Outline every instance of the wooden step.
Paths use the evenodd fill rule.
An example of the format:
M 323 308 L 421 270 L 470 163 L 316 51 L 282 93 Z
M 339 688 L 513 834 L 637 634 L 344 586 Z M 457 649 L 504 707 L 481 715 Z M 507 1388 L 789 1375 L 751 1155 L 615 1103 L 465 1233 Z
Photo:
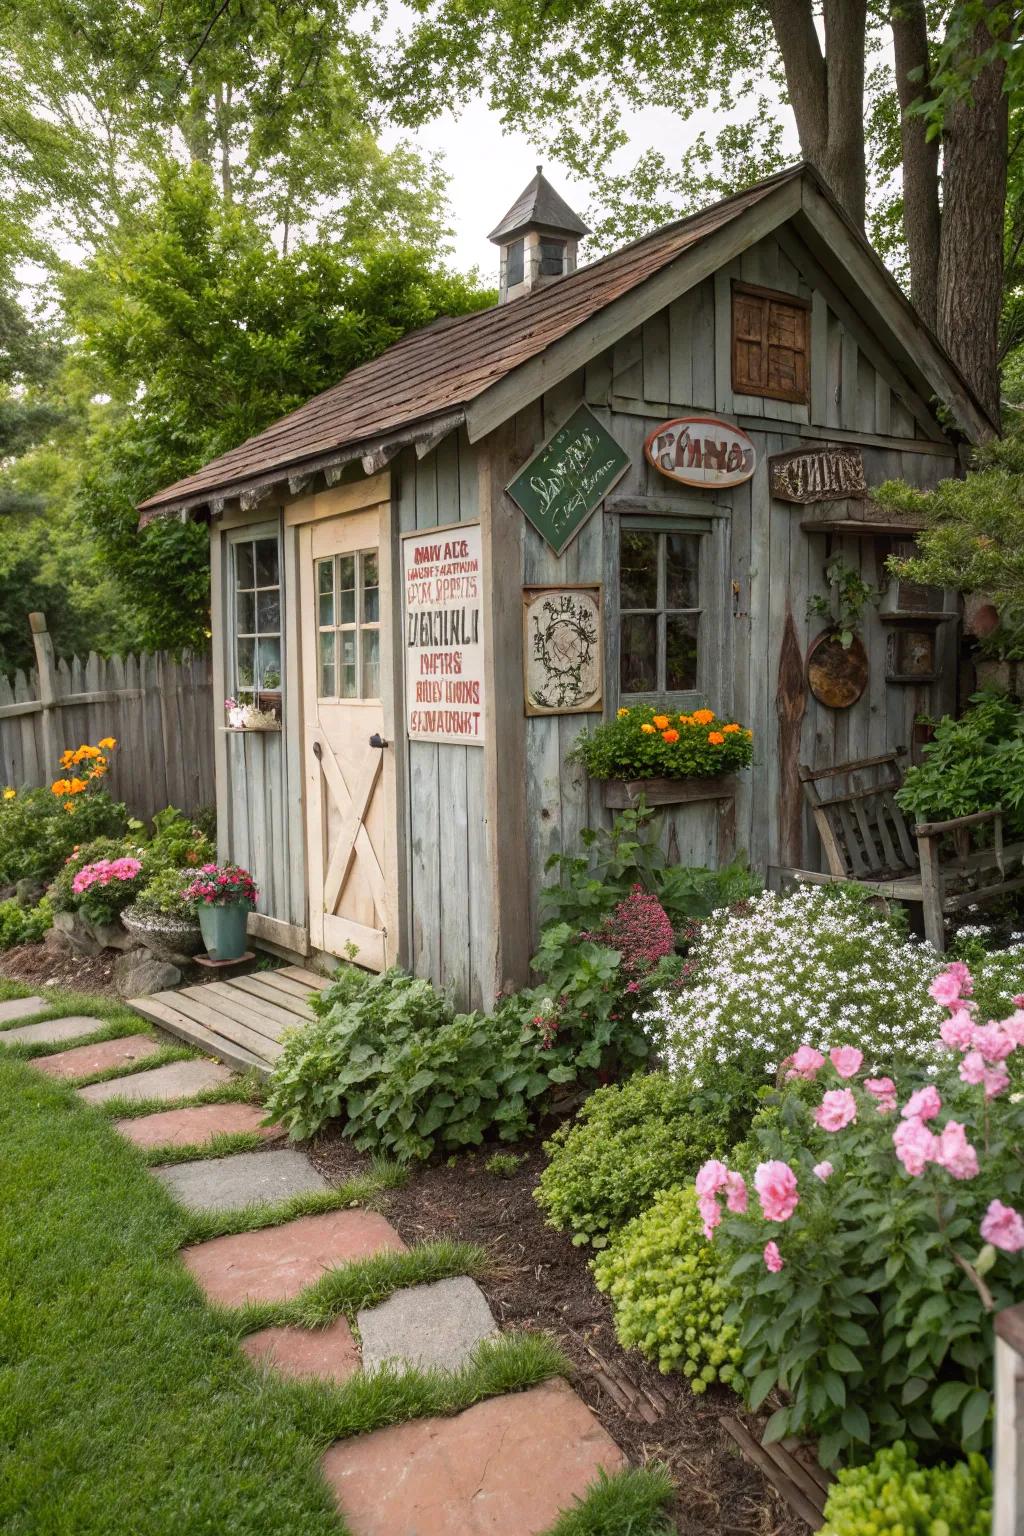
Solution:
M 331 979 L 299 966 L 287 966 L 278 970 L 276 974 L 302 983 L 312 990 L 322 991 L 332 984 Z
M 202 987 L 202 996 L 217 1010 L 239 1019 L 261 1034 L 274 1041 L 279 1040 L 285 1029 L 301 1026 L 303 1019 L 261 996 L 239 989 L 229 982 L 207 984 Z
M 276 1008 L 292 1024 L 311 1021 L 315 1016 L 305 999 L 308 994 L 300 995 L 268 985 L 262 976 L 247 976 L 236 978 L 227 984 L 241 996 L 248 995 Z
M 268 1077 L 273 1065 L 264 1055 L 257 1055 L 225 1036 L 190 1017 L 175 1006 L 178 994 L 169 991 L 129 1000 L 128 1005 L 143 1017 L 166 1031 L 242 1072 L 255 1069 L 261 1077 Z
M 254 1017 L 234 1002 L 222 1007 L 220 1001 L 206 998 L 207 986 L 180 989 L 169 995 L 170 1005 L 187 1018 L 222 1036 L 257 1057 L 273 1063 L 283 1050 L 277 1041 L 253 1027 L 249 1020 Z

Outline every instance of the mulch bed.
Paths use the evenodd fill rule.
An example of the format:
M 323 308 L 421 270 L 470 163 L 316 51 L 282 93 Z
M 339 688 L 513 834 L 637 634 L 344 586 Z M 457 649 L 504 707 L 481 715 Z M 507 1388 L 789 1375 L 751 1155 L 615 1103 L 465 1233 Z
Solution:
M 119 1000 L 113 981 L 113 965 L 119 954 L 113 951 L 105 951 L 95 958 L 86 958 L 62 946 L 44 941 L 17 946 L 0 953 L 0 975 L 5 979 L 24 983 L 41 991 L 48 983 L 53 986 Z
M 680 1490 L 673 1513 L 681 1536 L 807 1536 L 807 1527 L 787 1510 L 756 1469 L 746 1463 L 718 1423 L 724 1413 L 741 1418 L 756 1434 L 759 1420 L 740 1411 L 737 1397 L 717 1387 L 698 1399 L 679 1375 L 664 1376 L 634 1352 L 625 1353 L 616 1343 L 610 1305 L 593 1284 L 586 1253 L 546 1225 L 531 1192 L 545 1163 L 540 1138 L 513 1148 L 491 1147 L 459 1157 L 452 1167 L 443 1163 L 415 1168 L 403 1189 L 382 1196 L 382 1208 L 408 1243 L 444 1236 L 485 1243 L 495 1257 L 494 1273 L 480 1283 L 501 1327 L 544 1329 L 556 1337 L 576 1368 L 575 1387 L 634 1463 L 660 1458 L 670 1466 Z M 332 1182 L 339 1183 L 366 1165 L 339 1133 L 332 1129 L 319 1136 L 308 1149 L 315 1165 Z M 513 1150 L 526 1156 L 515 1175 L 507 1179 L 486 1172 L 485 1164 L 494 1150 Z M 614 1401 L 601 1377 L 618 1391 Z

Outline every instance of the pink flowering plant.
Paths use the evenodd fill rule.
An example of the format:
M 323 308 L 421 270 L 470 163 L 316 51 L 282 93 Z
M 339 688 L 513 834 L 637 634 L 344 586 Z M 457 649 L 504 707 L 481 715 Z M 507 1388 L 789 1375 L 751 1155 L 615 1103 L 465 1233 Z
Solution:
M 47 891 L 56 911 L 79 912 L 90 921 L 102 925 L 117 923 L 122 911 L 135 899 L 145 882 L 145 849 L 125 840 L 104 838 L 94 840 L 72 850 L 60 872 Z
M 931 1452 L 984 1451 L 991 1438 L 992 1316 L 1020 1297 L 1024 1286 L 1024 1104 L 1010 1077 L 1024 1053 L 1024 995 L 1002 1021 L 987 1020 L 977 1011 L 969 968 L 954 962 L 936 977 L 928 990 L 945 1012 L 932 1066 L 905 1081 L 872 1074 L 859 1048 L 840 1045 L 826 1054 L 804 1045 L 782 1063 L 780 1093 L 755 1123 L 749 1140 L 728 1159 L 706 1163 L 695 1183 L 705 1235 L 719 1248 L 727 1283 L 740 1293 L 726 1319 L 738 1324 L 749 1403 L 756 1409 L 774 1389 L 786 1399 L 768 1423 L 767 1438 L 813 1433 L 823 1462 L 860 1460 L 883 1445 L 909 1436 Z
M 248 871 L 238 865 L 209 863 L 202 866 L 184 892 L 185 898 L 197 906 L 219 906 L 242 905 L 251 910 L 256 904 L 259 893 L 252 876 Z

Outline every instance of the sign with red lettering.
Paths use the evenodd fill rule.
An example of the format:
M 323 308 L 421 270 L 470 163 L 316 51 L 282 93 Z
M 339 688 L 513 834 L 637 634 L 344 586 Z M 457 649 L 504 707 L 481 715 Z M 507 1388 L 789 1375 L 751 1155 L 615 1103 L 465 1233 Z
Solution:
M 649 462 L 669 479 L 688 485 L 713 490 L 738 485 L 753 477 L 756 463 L 756 451 L 750 438 L 738 427 L 713 417 L 694 416 L 671 420 L 656 428 L 645 441 L 645 454 Z
M 402 565 L 407 731 L 410 740 L 482 745 L 484 741 L 482 587 L 482 549 L 479 523 L 442 529 L 423 529 L 402 537 Z

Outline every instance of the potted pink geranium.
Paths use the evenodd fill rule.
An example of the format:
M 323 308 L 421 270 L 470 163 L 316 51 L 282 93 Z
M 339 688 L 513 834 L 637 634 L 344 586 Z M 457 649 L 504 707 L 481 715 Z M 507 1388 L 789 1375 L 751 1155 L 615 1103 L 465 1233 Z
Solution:
M 238 960 L 245 952 L 248 914 L 255 906 L 259 894 L 251 874 L 239 866 L 232 864 L 219 865 L 212 863 L 202 866 L 184 892 L 185 898 L 194 904 L 207 951 L 211 958 L 218 961 Z

